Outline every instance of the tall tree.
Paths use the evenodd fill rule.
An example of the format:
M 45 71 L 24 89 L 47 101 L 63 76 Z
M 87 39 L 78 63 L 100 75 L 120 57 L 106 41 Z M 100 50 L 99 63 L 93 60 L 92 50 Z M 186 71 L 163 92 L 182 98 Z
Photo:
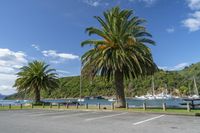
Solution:
M 89 45 L 94 47 L 89 50 L 82 56 L 83 68 L 84 69 L 90 68 L 94 74 L 94 76 L 99 75 L 107 78 L 107 80 L 114 80 L 116 92 L 117 104 L 118 107 L 125 107 L 124 81 L 124 78 L 128 79 L 132 78 L 136 78 L 143 75 L 152 74 L 157 68 L 153 60 L 152 56 L 151 51 L 147 46 L 147 44 L 156 44 L 151 38 L 151 34 L 147 32 L 145 27 L 143 25 L 146 21 L 138 17 L 133 15 L 133 10 L 122 10 L 118 7 L 115 7 L 110 10 L 105 11 L 103 14 L 104 17 L 95 16 L 95 19 L 99 22 L 100 26 L 99 28 L 91 27 L 87 28 L 86 31 L 89 35 L 97 35 L 99 39 L 94 39 L 83 41 L 81 44 L 81 46 Z M 96 67 L 91 67 L 91 65 L 94 66 Z
M 19 92 L 34 93 L 35 97 L 35 103 L 37 104 L 41 102 L 40 99 L 40 92 L 42 89 L 48 91 L 57 87 L 58 87 L 58 80 L 56 72 L 55 74 L 55 69 L 50 69 L 48 65 L 44 62 L 38 61 L 35 61 L 28 63 L 28 65 L 21 68 L 20 70 L 21 71 L 17 73 L 17 78 L 15 82 L 14 87 L 16 87 L 18 91 Z

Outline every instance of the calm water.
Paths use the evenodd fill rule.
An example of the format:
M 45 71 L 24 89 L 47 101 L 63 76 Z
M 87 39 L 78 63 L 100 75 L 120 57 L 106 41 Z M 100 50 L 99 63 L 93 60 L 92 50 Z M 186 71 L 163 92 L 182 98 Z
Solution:
M 157 100 L 143 100 L 131 99 L 127 99 L 127 101 L 130 107 L 141 107 L 144 102 L 146 102 L 147 106 L 158 107 L 158 106 L 162 106 L 163 101 L 164 102 L 168 105 L 166 106 L 173 107 L 184 107 L 179 103 L 186 103 L 181 99 L 165 99 L 161 100 L 155 99 Z M 86 100 L 83 102 L 79 102 L 83 104 L 88 103 L 90 105 L 95 105 L 99 103 L 102 105 L 111 105 L 112 102 L 109 101 L 104 99 L 94 99 L 90 100 Z M 16 105 L 28 103 L 29 103 L 33 102 L 29 100 L 0 100 L 0 104 L 6 105 L 13 104 L 11 105 Z M 63 100 L 65 99 L 61 99 L 59 100 L 44 100 L 42 101 L 50 102 L 59 103 L 71 101 L 76 101 L 76 99 L 69 99 Z

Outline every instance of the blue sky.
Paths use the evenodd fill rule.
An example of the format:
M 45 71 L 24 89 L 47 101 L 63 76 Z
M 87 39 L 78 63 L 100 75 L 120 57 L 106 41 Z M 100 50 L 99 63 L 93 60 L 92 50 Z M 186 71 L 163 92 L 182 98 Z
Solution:
M 157 65 L 161 68 L 169 70 L 179 70 L 189 65 L 200 61 L 200 47 L 199 43 L 200 35 L 200 0 L 58 0 L 0 0 L 0 82 L 0 93 L 5 94 L 11 94 L 17 91 L 12 86 L 16 78 L 15 74 L 21 66 L 25 65 L 30 61 L 37 59 L 46 61 L 48 63 L 59 72 L 60 76 L 64 76 L 79 75 L 80 71 L 80 57 L 88 48 L 80 48 L 80 42 L 89 38 L 87 34 L 84 31 L 86 27 L 93 26 L 99 26 L 93 16 L 102 16 L 102 12 L 114 6 L 118 5 L 122 8 L 134 9 L 135 15 L 146 19 L 148 23 L 146 25 L 157 45 L 151 47 L 154 59 Z

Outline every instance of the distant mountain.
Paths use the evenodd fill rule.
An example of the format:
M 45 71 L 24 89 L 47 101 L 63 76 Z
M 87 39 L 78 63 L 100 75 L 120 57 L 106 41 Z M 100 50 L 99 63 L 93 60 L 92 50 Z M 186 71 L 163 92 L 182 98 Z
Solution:
M 4 99 L 6 96 L 1 94 L 0 95 L 0 99 Z

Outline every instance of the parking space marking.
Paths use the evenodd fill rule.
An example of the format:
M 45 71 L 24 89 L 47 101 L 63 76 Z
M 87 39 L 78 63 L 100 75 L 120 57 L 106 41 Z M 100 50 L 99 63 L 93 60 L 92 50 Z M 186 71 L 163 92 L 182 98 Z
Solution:
M 148 119 L 134 123 L 133 124 L 133 125 L 137 125 L 150 121 L 160 118 L 166 115 L 161 115 Z
M 91 118 L 85 119 L 85 121 L 89 121 L 101 119 L 113 117 L 126 114 L 129 112 L 125 112 L 123 113 L 117 114 L 104 116 Z

